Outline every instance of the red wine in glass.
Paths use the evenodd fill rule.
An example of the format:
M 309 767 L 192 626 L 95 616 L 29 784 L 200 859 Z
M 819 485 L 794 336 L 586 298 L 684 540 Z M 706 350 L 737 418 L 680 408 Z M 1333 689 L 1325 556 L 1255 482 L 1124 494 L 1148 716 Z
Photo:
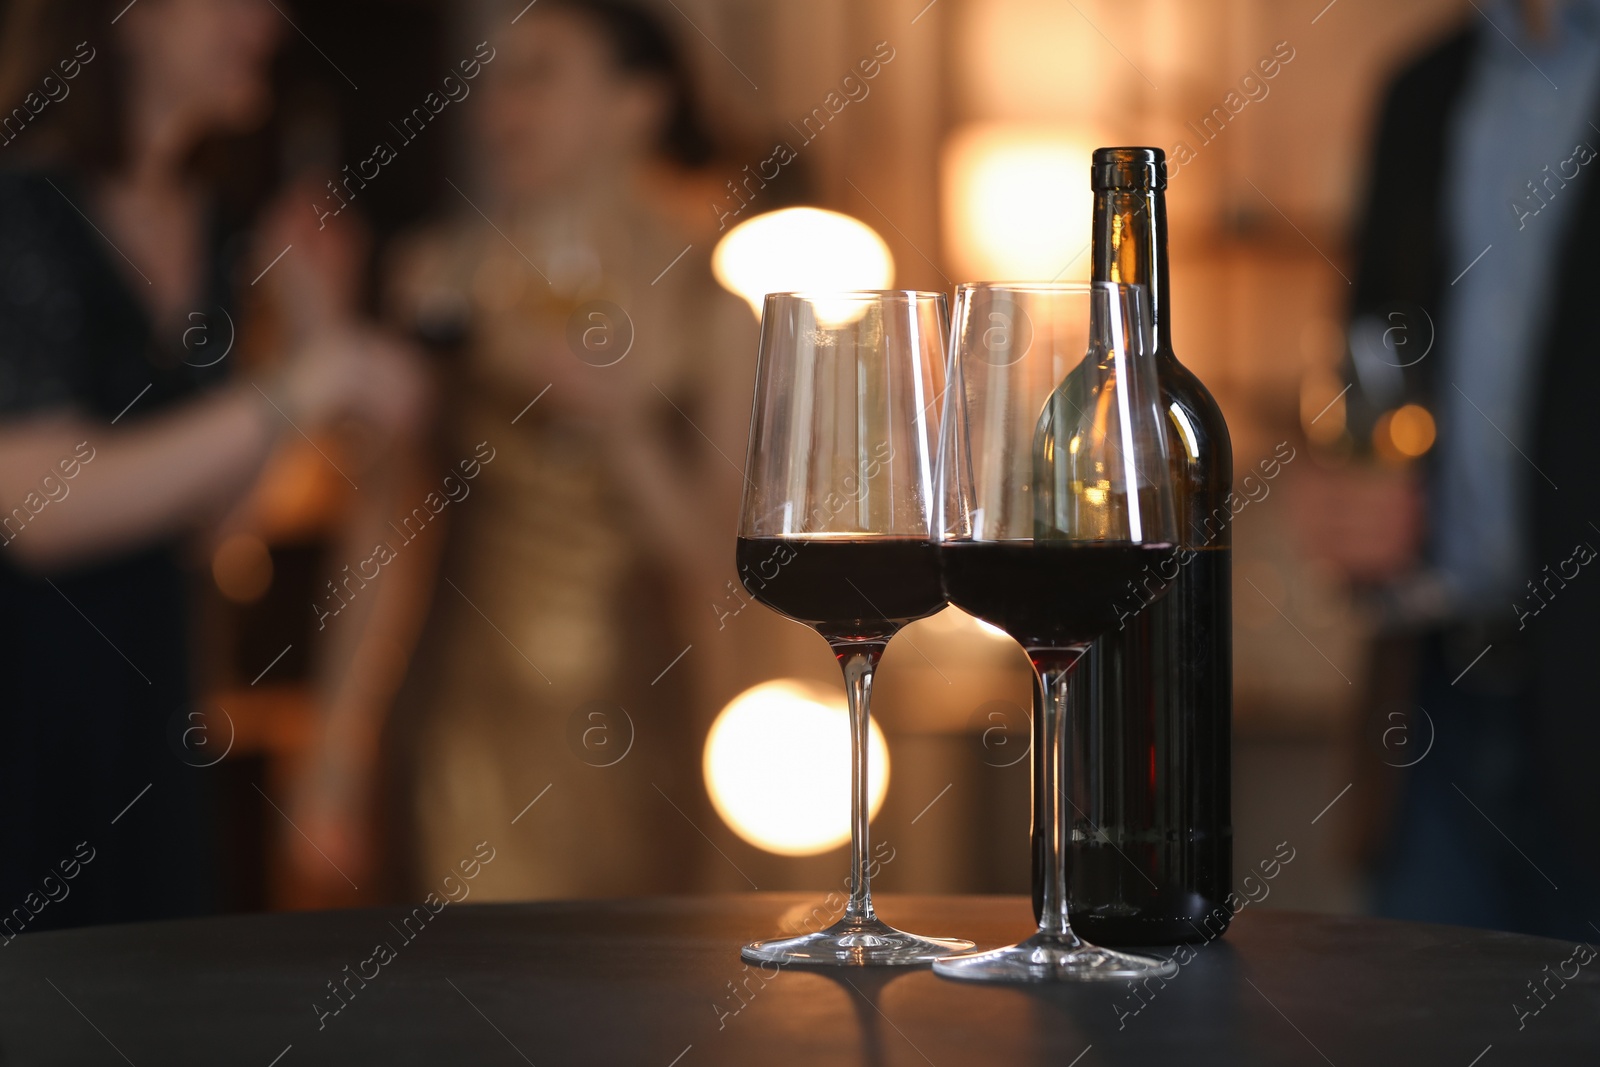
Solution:
M 945 588 L 952 603 L 1006 632 L 1022 646 L 1034 668 L 1039 699 L 1032 747 L 1038 931 L 1017 945 L 934 961 L 940 976 L 972 981 L 1053 982 L 1167 977 L 1176 970 L 1171 962 L 1093 946 L 1075 934 L 1068 918 L 1067 872 L 1074 803 L 1070 778 L 1071 682 L 1074 667 L 1097 639 L 1134 619 L 1164 592 L 1160 576 L 1172 574 L 1177 536 L 1164 419 L 1155 372 L 1147 296 L 1140 287 L 1100 281 L 1089 285 L 962 285 L 958 291 L 952 366 L 939 460 L 941 555 Z
M 841 919 L 825 930 L 749 943 L 740 954 L 750 962 L 846 966 L 924 964 L 972 947 L 969 941 L 924 937 L 896 929 L 876 917 L 870 892 L 867 786 L 870 697 L 875 670 L 887 643 L 908 622 L 938 612 L 945 604 L 931 522 L 933 475 L 948 328 L 943 294 L 892 291 L 847 293 L 779 293 L 766 296 L 736 556 L 741 581 L 756 600 L 825 637 L 843 672 L 848 701 L 851 748 L 851 891 Z
M 735 557 L 743 584 L 756 600 L 791 619 L 809 625 L 831 641 L 886 641 L 905 624 L 934 614 L 945 606 L 936 546 L 928 540 L 890 537 L 865 539 L 739 537 Z
M 1176 550 L 1168 543 L 1002 541 L 998 542 L 951 542 L 942 547 L 945 586 L 951 603 L 1007 633 L 1026 649 L 1065 649 L 1087 645 L 1150 602 L 1162 590 L 1141 588 L 1139 579 L 1170 567 Z

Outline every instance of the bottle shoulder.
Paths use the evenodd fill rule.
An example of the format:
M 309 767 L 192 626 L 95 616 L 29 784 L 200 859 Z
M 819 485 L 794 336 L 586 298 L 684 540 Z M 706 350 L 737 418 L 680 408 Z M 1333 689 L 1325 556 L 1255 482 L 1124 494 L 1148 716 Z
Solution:
M 1159 370 L 1163 396 L 1171 410 L 1192 468 L 1200 468 L 1208 480 L 1226 490 L 1232 484 L 1233 464 L 1231 436 L 1219 405 L 1202 381 L 1169 351 L 1163 351 L 1160 357 Z

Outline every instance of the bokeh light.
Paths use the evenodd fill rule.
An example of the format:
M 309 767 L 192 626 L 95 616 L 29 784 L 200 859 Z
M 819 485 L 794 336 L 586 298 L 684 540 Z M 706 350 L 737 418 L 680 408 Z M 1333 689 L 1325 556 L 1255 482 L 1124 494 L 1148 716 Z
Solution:
M 1020 281 L 1087 280 L 1090 273 L 1089 242 L 1093 202 L 1088 180 L 1095 135 L 1058 127 L 1008 123 L 986 123 L 962 127 L 949 136 L 943 151 L 944 225 L 947 244 L 958 275 L 978 279 Z
M 870 226 L 846 214 L 809 207 L 787 208 L 757 216 L 734 227 L 721 240 L 712 254 L 712 271 L 723 286 L 746 300 L 759 317 L 765 295 L 773 292 L 865 290 L 888 289 L 894 282 L 894 261 L 887 244 Z
M 843 693 L 799 680 L 783 679 L 763 683 L 741 693 L 720 712 L 705 743 L 703 766 L 708 793 L 718 814 L 741 838 L 763 850 L 789 856 L 817 855 L 849 842 L 850 756 L 848 711 Z M 875 720 L 869 723 L 869 818 L 877 814 L 886 796 L 890 770 L 887 744 Z
M 1437 437 L 1434 419 L 1426 409 L 1416 404 L 1406 404 L 1387 416 L 1387 434 L 1396 452 L 1408 458 L 1417 458 L 1428 452 Z
M 262 540 L 250 534 L 236 534 L 225 539 L 215 550 L 212 560 L 212 575 L 219 590 L 228 600 L 241 604 L 252 604 L 266 594 L 273 581 L 274 569 L 270 552 Z

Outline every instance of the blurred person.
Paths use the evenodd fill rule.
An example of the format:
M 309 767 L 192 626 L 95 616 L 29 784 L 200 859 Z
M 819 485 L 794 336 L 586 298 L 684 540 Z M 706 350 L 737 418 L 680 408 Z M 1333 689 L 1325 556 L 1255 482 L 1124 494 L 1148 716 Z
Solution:
M 197 535 L 240 505 L 281 443 L 359 424 L 369 453 L 381 453 L 421 417 L 424 384 L 410 357 L 348 314 L 349 236 L 295 234 L 297 245 L 269 281 L 285 296 L 284 350 L 276 368 L 229 383 L 232 361 L 193 346 L 197 312 L 222 341 L 221 309 L 236 309 L 241 280 L 260 272 L 293 224 L 284 210 L 252 263 L 237 262 L 232 239 L 246 232 L 199 165 L 214 139 L 255 130 L 270 113 L 268 70 L 286 24 L 268 0 L 10 0 L 0 44 L 0 102 L 6 108 L 0 158 L 0 597 L 0 661 L 6 681 L 0 761 L 0 916 L 6 936 L 54 927 L 194 914 L 217 906 L 215 835 L 206 771 L 185 758 L 194 726 L 186 555 Z
M 1419 470 L 1368 476 L 1351 469 L 1327 476 L 1305 524 L 1322 554 L 1379 594 L 1385 620 L 1371 672 L 1377 689 L 1369 732 L 1382 736 L 1382 761 L 1403 768 L 1387 828 L 1374 843 L 1374 909 L 1387 916 L 1587 939 L 1600 902 L 1600 797 L 1589 762 L 1600 747 L 1600 723 L 1589 658 L 1600 639 L 1600 575 L 1586 567 L 1600 541 L 1595 505 L 1599 472 L 1587 441 L 1600 374 L 1592 331 L 1591 297 L 1600 281 L 1591 251 L 1600 239 L 1600 186 L 1590 172 L 1600 143 L 1600 4 L 1590 0 L 1500 0 L 1401 72 L 1382 107 L 1360 247 L 1350 339 L 1350 440 L 1385 434 L 1380 415 L 1412 402 L 1437 418 L 1438 441 Z
M 711 816 L 700 781 L 700 749 L 711 712 L 725 697 L 734 647 L 712 607 L 726 597 L 753 370 L 754 322 L 746 306 L 714 285 L 708 266 L 709 241 L 681 233 L 658 206 L 662 171 L 694 172 L 712 160 L 712 149 L 685 60 L 657 15 L 626 0 L 544 0 L 511 22 L 520 5 L 500 5 L 471 115 L 480 182 L 464 187 L 457 218 L 415 238 L 394 285 L 400 315 L 427 333 L 461 338 L 443 459 L 458 474 L 471 469 L 470 498 L 453 506 L 431 611 L 389 733 L 396 858 L 404 891 L 420 894 L 487 838 L 497 850 L 474 889 L 494 899 L 672 892 L 692 887 Z

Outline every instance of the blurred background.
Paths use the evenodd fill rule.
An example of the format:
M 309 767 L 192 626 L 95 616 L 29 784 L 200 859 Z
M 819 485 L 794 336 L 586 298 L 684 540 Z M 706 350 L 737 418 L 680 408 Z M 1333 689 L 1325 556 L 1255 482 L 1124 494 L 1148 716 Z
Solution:
M 192 388 L 253 390 L 278 410 L 233 412 L 237 465 L 184 483 L 221 515 L 180 507 L 126 542 L 173 546 L 189 690 L 142 712 L 172 769 L 213 816 L 193 866 L 225 910 L 340 906 L 418 896 L 484 839 L 499 851 L 474 890 L 486 898 L 844 886 L 843 689 L 824 641 L 741 597 L 731 560 L 757 325 L 744 299 L 787 277 L 831 279 L 809 256 L 816 242 L 860 241 L 849 284 L 938 289 L 979 277 L 1087 278 L 1092 148 L 1147 143 L 1169 153 L 1174 346 L 1224 408 L 1240 477 L 1287 446 L 1298 456 L 1235 521 L 1235 858 L 1245 872 L 1287 840 L 1297 853 L 1261 906 L 1362 912 L 1396 756 L 1370 727 L 1373 615 L 1299 528 L 1328 469 L 1359 463 L 1376 485 L 1406 481 L 1433 438 L 1429 416 L 1347 428 L 1344 374 L 1357 226 L 1381 93 L 1402 62 L 1478 15 L 1464 0 L 664 0 L 639 6 L 403 0 L 143 0 L 84 6 L 84 22 L 8 47 L 3 82 L 17 99 L 39 87 L 50 102 L 6 129 L 0 164 L 67 168 L 57 190 L 106 240 L 82 249 L 117 271 L 123 292 L 177 294 L 145 315 L 153 343 L 232 382 Z M 875 825 L 881 892 L 1026 892 L 1028 667 L 1020 650 L 952 610 L 908 628 L 883 661 L 874 708 L 888 748 L 889 782 Z M 113 107 L 88 81 L 114 75 L 141 104 L 131 128 L 148 143 L 194 54 L 233 48 L 215 68 L 259 66 L 262 100 L 229 114 L 181 104 L 204 118 L 168 179 L 68 159 L 70 111 Z M 192 243 L 229 295 L 185 303 L 182 264 L 159 276 L 163 236 L 136 237 L 143 195 L 227 238 Z M 94 405 L 79 436 L 114 458 L 116 435 L 177 433 L 186 394 L 106 426 L 143 379 Z M 79 610 L 59 617 L 115 689 L 139 680 L 81 622 L 138 630 L 137 609 L 107 602 L 108 623 L 64 585 Z M 58 457 L 22 434 L 63 398 L 10 401 L 4 418 L 26 457 L 5 489 L 19 500 Z M 61 841 L 110 839 L 142 816 L 144 771 L 116 771 L 131 809 L 113 826 L 97 810 Z M 114 536 L 62 560 L 26 559 L 18 573 L 76 573 L 124 550 Z M 785 764 L 836 735 L 840 778 L 803 782 Z M 96 52 L 58 100 L 41 80 L 83 40 Z M 44 509 L 16 545 L 91 498 L 92 461 L 76 494 Z M 167 56 L 145 39 L 183 26 L 189 42 Z M 330 383 L 305 368 L 311 351 L 352 383 Z M 14 288 L 33 262 L 24 248 L 3 265 Z M 849 217 L 775 215 L 802 206 Z M 198 429 L 180 455 L 210 450 Z M 373 389 L 403 398 L 371 411 Z

